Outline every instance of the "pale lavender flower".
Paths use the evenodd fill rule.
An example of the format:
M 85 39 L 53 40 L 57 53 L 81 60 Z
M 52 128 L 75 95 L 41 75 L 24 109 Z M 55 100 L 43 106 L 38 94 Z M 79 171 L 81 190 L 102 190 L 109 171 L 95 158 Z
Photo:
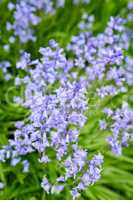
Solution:
M 7 72 L 4 76 L 4 78 L 7 82 L 8 81 L 12 78 L 12 75 L 8 73 Z
M 21 57 L 20 61 L 18 63 L 17 61 L 16 68 L 21 69 L 25 69 L 30 63 L 30 54 L 26 53 L 27 52 L 24 52 Z
M 79 28 L 79 29 L 83 31 L 83 30 L 86 31 L 92 30 L 93 24 L 95 19 L 93 15 L 90 16 L 86 13 L 85 12 L 82 16 L 81 20 L 78 26 Z
M 20 158 L 12 158 L 11 163 L 12 166 L 16 166 L 20 161 Z
M 16 38 L 13 36 L 12 35 L 9 39 L 9 41 L 11 44 L 14 43 Z
M 5 150 L 3 149 L 1 150 L 0 151 L 0 161 L 5 162 Z
M 112 120 L 112 124 L 108 124 L 112 133 L 112 136 L 109 136 L 107 139 L 107 140 L 111 147 L 113 153 L 117 155 L 121 155 L 122 151 L 122 147 L 128 146 L 129 141 L 130 141 L 133 134 L 129 133 L 132 131 L 133 127 L 133 111 L 129 108 L 127 103 L 124 103 L 122 107 L 123 108 L 117 109 L 114 112 L 113 110 L 110 116 L 113 121 Z
M 18 104 L 22 105 L 23 101 L 23 99 L 19 96 L 17 96 L 13 98 L 13 101 L 17 104 Z
M 59 182 L 65 182 L 65 178 L 62 176 L 61 176 L 56 179 L 58 183 Z
M 39 160 L 39 162 L 43 163 L 47 163 L 51 161 L 50 160 L 47 155 L 43 155 Z
M 5 185 L 5 183 L 1 182 L 0 183 L 0 189 L 4 189 Z
M 23 166 L 23 172 L 25 173 L 29 172 L 29 161 L 27 160 L 25 160 L 22 162 Z
M 65 0 L 57 0 L 57 7 L 64 7 L 65 3 Z
M 45 190 L 47 194 L 48 193 L 49 195 L 51 188 L 51 184 L 49 183 L 47 178 L 45 176 L 42 181 L 41 186 L 44 190 L 44 192 Z
M 107 128 L 107 124 L 105 120 L 101 120 L 100 119 L 99 124 L 101 130 L 105 130 Z
M 63 185 L 53 185 L 51 189 L 51 193 L 57 193 L 58 194 L 63 191 L 64 187 Z
M 8 71 L 8 70 L 11 66 L 11 63 L 8 61 L 4 61 L 0 62 L 0 69 L 2 70 L 3 74 L 5 80 L 8 81 L 12 78 L 12 76 Z
M 128 8 L 129 10 L 133 10 L 133 2 L 131 1 L 129 1 L 128 4 Z
M 15 5 L 11 2 L 9 2 L 8 4 L 8 8 L 11 12 L 15 7 Z
M 106 96 L 113 96 L 117 94 L 118 93 L 117 89 L 113 86 L 112 85 L 109 85 L 105 86 L 100 87 L 102 88 L 97 88 L 97 92 L 98 96 L 101 96 L 99 97 L 104 98 Z
M 9 44 L 5 44 L 4 46 L 3 44 L 3 48 L 7 53 L 9 51 L 10 47 L 10 45 Z
M 73 198 L 73 200 L 74 200 L 80 196 L 80 194 L 77 189 L 74 188 L 71 192 L 71 194 Z

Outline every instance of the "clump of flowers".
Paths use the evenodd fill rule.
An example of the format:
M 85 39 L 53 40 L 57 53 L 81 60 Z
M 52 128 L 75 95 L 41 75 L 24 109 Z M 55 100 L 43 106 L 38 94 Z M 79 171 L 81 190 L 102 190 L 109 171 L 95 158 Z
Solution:
M 10 62 L 8 61 L 4 61 L 0 62 L 0 69 L 2 70 L 3 76 L 6 81 L 10 80 L 12 77 L 10 73 L 9 74 L 9 69 L 11 66 Z
M 127 6 L 128 12 L 127 18 L 129 22 L 132 22 L 133 20 L 133 11 L 132 13 L 133 9 L 133 2 L 131 1 L 128 2 L 128 8 Z
M 87 86 L 86 81 L 83 77 L 74 76 L 72 68 L 73 68 L 72 62 L 66 59 L 63 49 L 60 48 L 56 42 L 50 40 L 50 47 L 44 48 L 40 48 L 41 58 L 33 61 L 30 60 L 30 54 L 24 53 L 17 65 L 17 67 L 27 71 L 27 76 L 22 79 L 18 77 L 16 79 L 16 85 L 24 83 L 26 88 L 25 93 L 24 105 L 30 108 L 31 113 L 26 123 L 23 121 L 16 124 L 17 129 L 14 134 L 14 139 L 9 139 L 9 145 L 5 146 L 0 152 L 0 156 L 1 160 L 11 159 L 11 164 L 15 165 L 19 162 L 23 163 L 24 167 L 23 171 L 28 172 L 29 165 L 27 160 L 23 160 L 23 156 L 37 151 L 39 156 L 38 160 L 45 165 L 47 165 L 56 161 L 57 165 L 62 169 L 60 173 L 53 182 L 50 182 L 46 174 L 43 179 L 41 184 L 43 188 L 47 193 L 60 192 L 63 190 L 69 180 L 74 180 L 71 189 L 71 193 L 74 199 L 79 196 L 80 192 L 90 185 L 96 182 L 100 178 L 101 166 L 104 157 L 100 154 L 95 155 L 89 162 L 88 155 L 86 150 L 79 146 L 79 139 L 80 129 L 85 125 L 86 121 L 85 112 L 87 108 L 86 95 Z M 53 153 L 53 157 L 51 159 L 50 149 Z
M 115 84 L 114 86 L 109 85 L 106 89 L 104 86 L 103 91 L 108 90 L 107 94 L 108 93 L 115 94 L 117 93 L 113 91 L 115 90 L 121 90 L 123 87 L 123 82 L 126 81 L 123 76 L 126 76 L 126 70 L 121 67 L 124 61 L 124 57 L 123 50 L 128 49 L 129 47 L 129 40 L 128 36 L 127 31 L 124 25 L 126 21 L 120 18 L 114 18 L 112 17 L 109 22 L 104 32 L 97 35 L 98 36 L 93 36 L 91 32 L 83 32 L 78 36 L 73 36 L 71 42 L 68 46 L 67 49 L 70 51 L 72 51 L 75 57 L 75 65 L 85 71 L 88 80 L 91 86 L 94 81 L 99 80 L 99 81 L 106 80 L 109 82 L 110 80 L 114 80 Z
M 93 23 L 94 23 L 95 18 L 92 14 L 91 16 L 86 13 L 84 13 L 81 18 L 81 20 L 78 26 L 80 30 L 87 31 L 91 31 L 93 27 Z
M 13 15 L 14 21 L 13 23 L 7 22 L 7 23 L 6 27 L 8 31 L 12 30 L 14 31 L 14 35 L 15 37 L 18 36 L 21 42 L 24 43 L 28 42 L 29 40 L 34 41 L 36 40 L 36 38 L 34 34 L 34 31 L 32 27 L 38 25 L 41 20 L 41 16 L 40 18 L 37 14 L 38 11 L 44 12 L 46 14 L 54 14 L 57 8 L 66 6 L 65 5 L 65 0 L 58 0 L 54 2 L 53 0 L 28 0 L 22 1 L 18 0 L 16 4 L 14 4 L 10 2 L 8 5 L 8 8 L 11 12 L 13 9 Z M 83 3 L 88 3 L 91 1 L 89 0 L 74 0 L 73 2 L 74 4 Z
M 20 60 L 16 63 L 16 68 L 26 72 L 26 76 L 22 77 L 16 77 L 15 84 L 18 87 L 24 84 L 25 88 L 24 98 L 15 97 L 15 101 L 30 109 L 29 117 L 25 120 L 16 123 L 16 128 L 13 139 L 9 139 L 9 143 L 0 150 L 0 160 L 4 162 L 9 159 L 12 166 L 17 165 L 20 161 L 23 166 L 23 172 L 27 173 L 29 171 L 30 163 L 24 156 L 36 152 L 38 156 L 38 162 L 42 163 L 44 167 L 51 164 L 60 169 L 52 181 L 46 172 L 42 178 L 41 186 L 47 194 L 52 193 L 59 193 L 70 184 L 70 192 L 74 200 L 78 198 L 81 192 L 85 190 L 88 186 L 93 184 L 101 177 L 101 168 L 103 161 L 103 156 L 99 153 L 93 156 L 90 161 L 87 150 L 80 146 L 79 140 L 81 128 L 85 125 L 87 119 L 86 112 L 88 110 L 87 93 L 91 88 L 95 82 L 99 82 L 94 91 L 97 97 L 102 101 L 105 97 L 115 96 L 119 94 L 125 94 L 133 84 L 133 73 L 132 60 L 129 56 L 125 57 L 124 51 L 129 49 L 130 43 L 128 32 L 125 26 L 126 21 L 119 17 L 115 18 L 111 17 L 104 32 L 94 36 L 90 30 L 94 21 L 94 17 L 84 14 L 78 28 L 82 31 L 78 36 L 73 36 L 71 41 L 67 48 L 72 53 L 74 58 L 70 60 L 66 57 L 64 51 L 53 39 L 49 43 L 49 47 L 39 48 L 40 58 L 32 61 L 30 53 L 22 52 Z M 124 104 L 121 108 L 114 109 L 104 108 L 104 112 L 108 118 L 99 120 L 100 129 L 112 131 L 112 135 L 107 138 L 107 141 L 111 147 L 113 153 L 117 155 L 121 155 L 123 146 L 128 146 L 129 142 L 133 140 L 133 134 L 131 134 L 133 127 L 133 111 L 129 108 L 128 104 Z M 35 39 L 31 26 L 36 25 L 40 22 L 40 18 L 36 14 L 36 10 L 43 10 L 47 13 L 53 13 L 55 10 L 52 1 L 28 1 L 19 2 L 15 5 L 10 3 L 8 6 L 10 10 L 15 9 L 14 16 L 15 20 L 13 24 L 7 23 L 7 30 L 14 29 L 15 35 L 20 37 L 21 42 L 26 42 Z M 66 1 L 57 1 L 57 7 L 63 7 L 65 2 Z M 4 63 L 2 68 L 6 70 L 8 63 Z M 78 0 L 72 2 L 76 4 L 82 2 Z M 84 4 L 90 1 L 84 0 Z M 82 75 L 78 76 L 81 71 Z
M 113 153 L 117 155 L 121 155 L 122 151 L 122 147 L 126 147 L 128 146 L 130 141 L 133 141 L 133 133 L 132 135 L 133 127 L 133 112 L 129 107 L 127 103 L 124 103 L 122 107 L 115 110 L 110 110 L 112 109 L 106 108 L 104 109 L 104 113 L 105 113 L 107 117 L 106 128 L 113 133 L 112 134 L 112 135 L 107 138 L 107 141 L 111 147 Z M 103 125 L 102 127 L 101 125 L 101 129 L 104 129 Z
M 73 36 L 71 42 L 68 46 L 67 49 L 72 52 L 75 57 L 74 63 L 80 70 L 84 72 L 88 86 L 91 90 L 97 81 L 98 84 L 94 92 L 94 98 L 98 96 L 102 99 L 106 97 L 112 96 L 116 96 L 120 94 L 127 94 L 128 90 L 132 87 L 133 83 L 133 73 L 132 58 L 124 55 L 124 51 L 128 50 L 130 46 L 130 36 L 129 31 L 126 27 L 126 23 L 127 21 L 121 18 L 117 17 L 111 17 L 104 32 L 97 35 L 93 36 L 92 32 L 82 32 L 77 36 Z M 127 134 L 127 126 L 121 134 L 121 127 L 124 123 L 122 122 L 127 119 L 125 119 L 125 115 L 130 115 L 129 123 L 131 123 L 133 117 L 132 112 L 129 108 L 122 108 L 122 111 L 119 107 L 114 114 L 118 117 L 118 121 L 113 123 L 111 127 L 115 125 L 119 127 L 112 128 L 114 132 L 113 136 L 109 137 L 108 141 L 112 148 L 113 153 L 121 155 L 121 147 L 124 146 L 120 139 L 121 137 L 128 142 L 132 138 L 132 134 Z M 104 119 L 100 119 L 100 126 L 102 130 L 108 129 L 107 124 Z M 82 19 L 82 25 L 85 19 L 89 19 L 86 17 Z M 120 117 L 120 115 L 123 113 L 124 117 Z M 102 84 L 104 80 L 104 85 Z

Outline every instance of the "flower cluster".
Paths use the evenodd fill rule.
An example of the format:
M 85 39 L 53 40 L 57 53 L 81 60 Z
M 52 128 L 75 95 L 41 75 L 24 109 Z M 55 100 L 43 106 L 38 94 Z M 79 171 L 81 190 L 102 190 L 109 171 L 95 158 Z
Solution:
M 95 18 L 92 14 L 91 16 L 86 13 L 84 13 L 81 18 L 81 20 L 78 26 L 79 26 L 79 29 L 83 31 L 91 31 L 93 27 L 93 23 L 94 23 Z
M 128 2 L 128 8 L 127 6 L 128 12 L 127 18 L 129 22 L 132 22 L 133 20 L 133 11 L 132 13 L 133 9 L 133 2 L 131 1 Z
M 44 48 L 40 48 L 39 52 L 42 56 L 41 60 L 37 59 L 32 61 L 30 59 L 30 54 L 29 54 L 25 52 L 23 53 L 19 62 L 17 62 L 16 68 L 24 70 L 27 72 L 27 76 L 23 77 L 25 78 L 16 77 L 15 81 L 15 85 L 18 86 L 22 84 L 23 82 L 26 86 L 25 93 L 25 104 L 30 107 L 30 104 L 32 108 L 32 104 L 33 106 L 32 100 L 47 93 L 51 93 L 47 90 L 50 90 L 50 86 L 51 84 L 51 89 L 55 82 L 55 85 L 65 84 L 66 81 L 74 76 L 73 72 L 71 72 L 73 65 L 72 61 L 67 60 L 64 54 L 64 50 L 58 46 L 58 45 L 54 40 L 50 40 L 49 45 L 49 47 Z
M 133 112 L 129 107 L 127 103 L 124 103 L 122 107 L 122 108 L 114 110 L 107 108 L 104 109 L 104 113 L 106 114 L 108 123 L 105 123 L 108 130 L 112 132 L 112 135 L 107 138 L 107 140 L 109 144 L 111 147 L 113 153 L 117 155 L 121 155 L 122 151 L 122 147 L 127 147 L 130 141 L 133 141 L 133 133 L 132 135 L 133 127 Z M 103 122 L 101 128 L 102 129 L 104 129 Z
M 73 54 L 71 60 L 66 57 L 64 49 L 60 47 L 54 40 L 49 40 L 49 47 L 42 47 L 39 49 L 40 57 L 34 60 L 31 59 L 31 55 L 26 52 L 22 52 L 20 59 L 16 64 L 16 68 L 25 72 L 15 78 L 15 86 L 18 87 L 22 85 L 25 87 L 24 98 L 14 97 L 15 102 L 20 104 L 29 109 L 30 113 L 27 119 L 16 123 L 16 130 L 12 138 L 0 151 L 0 160 L 3 162 L 10 160 L 11 165 L 15 166 L 20 162 L 23 166 L 23 172 L 27 173 L 30 167 L 30 163 L 25 156 L 36 152 L 38 156 L 38 161 L 45 167 L 51 164 L 59 169 L 53 181 L 46 172 L 42 179 L 41 186 L 47 194 L 52 193 L 59 193 L 70 184 L 70 192 L 74 200 L 78 198 L 81 192 L 85 190 L 90 185 L 94 184 L 101 177 L 101 166 L 103 162 L 103 156 L 99 153 L 93 156 L 90 161 L 87 150 L 81 146 L 79 140 L 81 127 L 82 129 L 87 121 L 86 112 L 88 110 L 87 93 L 95 84 L 94 91 L 96 98 L 101 100 L 107 97 L 126 94 L 129 88 L 133 87 L 133 59 L 129 56 L 125 56 L 124 51 L 128 50 L 130 46 L 130 39 L 129 32 L 126 27 L 127 21 L 119 17 L 111 17 L 104 32 L 94 36 L 91 31 L 95 17 L 84 14 L 79 24 L 80 34 L 77 36 L 73 36 L 71 41 L 66 50 Z M 46 1 L 44 0 L 26 0 L 24 1 L 18 1 L 17 4 L 9 3 L 8 8 L 14 12 L 14 20 L 13 24 L 7 22 L 7 30 L 14 30 L 14 35 L 19 37 L 21 42 L 24 43 L 30 40 L 36 41 L 32 27 L 40 22 L 41 18 L 37 15 L 37 11 L 43 11 L 46 13 L 54 13 L 56 8 L 65 6 L 65 0 L 58 0 L 54 2 L 51 0 Z M 106 139 L 115 155 L 121 155 L 123 146 L 128 146 L 129 142 L 133 140 L 133 112 L 126 102 L 121 108 L 114 109 L 104 108 L 105 119 L 100 119 L 99 124 L 101 130 L 109 130 L 113 134 Z M 0 66 L 7 80 L 10 78 L 7 73 L 11 63 L 6 62 L 2 62 Z M 73 4 L 84 3 L 89 3 L 89 0 L 73 0 Z M 14 42 L 14 37 L 10 37 L 10 42 Z M 128 5 L 129 9 L 132 10 L 132 5 Z M 23 77 L 22 78 L 22 74 L 27 74 Z
M 13 14 L 14 20 L 13 24 L 9 22 L 8 21 L 6 27 L 8 31 L 12 30 L 14 31 L 14 35 L 15 37 L 18 36 L 21 42 L 24 43 L 28 42 L 29 40 L 34 41 L 36 40 L 32 26 L 34 26 L 38 24 L 41 20 L 41 17 L 37 16 L 37 11 L 41 11 L 47 14 L 49 13 L 54 15 L 56 8 L 63 7 L 65 6 L 65 0 L 57 0 L 55 6 L 53 0 L 30 0 L 20 1 L 20 0 L 15 4 L 14 4 L 10 2 L 8 5 L 8 9 L 12 11 L 12 10 L 14 11 Z M 89 0 L 73 0 L 73 3 L 76 4 L 81 3 L 88 3 L 91 1 Z
M 111 17 L 104 32 L 99 34 L 94 37 L 91 32 L 83 32 L 77 36 L 73 36 L 71 42 L 66 49 L 71 50 L 75 57 L 74 64 L 83 71 L 89 86 L 89 87 L 93 87 L 97 81 L 98 85 L 93 93 L 97 93 L 97 97 L 98 96 L 103 99 L 108 96 L 115 96 L 119 94 L 126 94 L 133 85 L 133 71 L 132 58 L 124 55 L 124 51 L 128 50 L 130 46 L 130 39 L 129 32 L 126 27 L 126 20 L 117 17 L 115 18 Z M 111 145 L 113 153 L 117 154 L 121 154 L 121 147 L 124 145 L 118 140 L 121 131 L 121 127 L 116 126 L 114 135 L 111 137 L 109 137 L 109 144 Z M 100 125 L 101 129 L 108 129 L 106 122 L 104 120 L 100 120 Z M 125 126 L 125 131 L 126 132 L 122 133 L 124 139 L 129 137 L 129 141 L 131 137 L 132 139 L 132 135 L 128 135 L 126 131 L 127 131 Z M 117 125 L 124 124 L 123 121 L 126 118 L 122 119 L 120 116 Z M 131 120 L 133 119 L 132 112 L 127 108 L 128 112 L 129 110 Z M 125 113 L 125 110 L 120 111 Z M 116 115 L 119 113 L 116 111 Z M 104 85 L 102 84 L 104 80 Z M 86 17 L 83 19 L 86 20 Z M 114 123 L 111 125 L 114 126 Z
M 8 61 L 3 61 L 1 62 L 0 63 L 0 69 L 2 70 L 4 79 L 7 81 L 11 79 L 12 77 L 10 73 L 8 71 L 10 70 L 8 70 L 11 66 L 10 62 Z
M 24 105 L 30 108 L 31 113 L 26 123 L 24 122 L 18 122 L 16 125 L 17 129 L 14 134 L 14 139 L 9 140 L 9 145 L 5 146 L 0 152 L 1 160 L 11 159 L 11 164 L 15 165 L 22 160 L 24 167 L 23 171 L 27 173 L 29 166 L 28 161 L 23 160 L 22 156 L 34 152 L 34 151 L 39 153 L 39 162 L 48 165 L 48 163 L 53 162 L 53 158 L 50 157 L 49 152 L 50 148 L 54 153 L 54 159 L 63 170 L 59 177 L 59 174 L 54 182 L 55 183 L 50 183 L 46 176 L 43 179 L 41 184 L 43 188 L 47 193 L 52 192 L 59 192 L 63 190 L 69 179 L 73 180 L 73 184 L 71 193 L 74 199 L 79 196 L 79 192 L 83 190 L 88 186 L 96 182 L 100 177 L 101 165 L 103 161 L 103 157 L 101 154 L 95 155 L 91 161 L 88 161 L 87 155 L 88 157 L 87 151 L 83 149 L 78 145 L 80 130 L 86 123 L 86 117 L 84 113 L 87 109 L 86 95 L 87 85 L 86 79 L 83 77 L 78 77 L 76 73 L 73 72 L 73 62 L 66 59 L 63 49 L 61 49 L 55 41 L 51 40 L 49 46 L 45 48 L 40 48 L 39 52 L 43 56 L 39 59 L 31 61 L 30 54 L 24 53 L 21 58 L 16 67 L 26 71 L 28 75 L 21 79 L 18 76 L 15 81 L 16 85 L 24 83 L 26 88 L 25 91 L 25 98 L 23 104 Z
M 111 81 L 110 82 L 114 81 L 114 85 L 105 86 L 101 90 L 104 93 L 111 94 L 117 94 L 117 91 L 124 91 L 124 87 L 123 82 L 126 82 L 125 76 L 127 76 L 127 72 L 126 69 L 122 68 L 121 66 L 125 60 L 124 59 L 123 49 L 124 50 L 129 48 L 129 38 L 126 29 L 124 25 L 126 21 L 120 18 L 115 18 L 111 17 L 111 18 L 104 32 L 105 33 L 101 33 L 94 37 L 91 32 L 83 32 L 78 36 L 73 36 L 72 39 L 71 43 L 68 45 L 67 49 L 72 51 L 75 56 L 75 60 L 74 62 L 76 66 L 84 70 L 86 74 L 89 83 L 91 86 L 93 82 L 97 80 L 101 81 L 106 80 L 107 82 Z M 105 96 L 105 94 L 104 94 L 100 96 Z M 98 89 L 98 94 L 100 90 L 99 89 Z

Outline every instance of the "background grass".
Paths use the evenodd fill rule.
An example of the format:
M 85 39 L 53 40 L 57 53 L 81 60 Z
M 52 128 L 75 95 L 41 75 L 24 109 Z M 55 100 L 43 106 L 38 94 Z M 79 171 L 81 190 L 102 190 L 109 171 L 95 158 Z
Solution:
M 15 44 L 12 44 L 9 52 L 5 52 L 3 49 L 3 45 L 8 43 L 8 38 L 11 33 L 7 33 L 5 26 L 7 21 L 12 19 L 12 13 L 7 10 L 7 3 L 10 1 L 4 0 L 0 2 L 0 61 L 9 60 L 12 64 L 11 72 L 14 77 L 21 72 L 16 70 L 15 65 L 16 62 L 19 58 L 19 52 L 22 48 L 31 53 L 32 57 L 35 58 L 39 56 L 38 51 L 39 47 L 47 46 L 49 39 L 55 39 L 59 43 L 61 47 L 65 47 L 70 40 L 72 35 L 78 34 L 79 30 L 77 29 L 77 25 L 80 20 L 82 13 L 86 11 L 89 14 L 95 15 L 96 21 L 93 30 L 94 34 L 103 31 L 106 24 L 110 16 L 120 14 L 124 16 L 126 13 L 127 0 L 92 0 L 90 4 L 86 6 L 81 5 L 75 6 L 72 5 L 71 1 L 67 1 L 65 8 L 58 9 L 57 13 L 53 16 L 49 15 L 46 16 L 39 12 L 43 19 L 41 23 L 35 28 L 37 39 L 36 43 L 30 42 L 23 45 L 19 43 L 19 39 Z M 95 185 L 90 187 L 81 195 L 80 200 L 133 200 L 133 148 L 132 144 L 129 148 L 124 149 L 123 156 L 119 157 L 116 157 L 111 154 L 109 149 L 105 142 L 105 138 L 108 132 L 99 131 L 98 122 L 102 115 L 102 110 L 105 105 L 109 105 L 111 103 L 114 107 L 120 104 L 121 100 L 128 99 L 128 95 L 132 93 L 132 89 L 130 87 L 129 92 L 126 96 L 119 96 L 107 99 L 101 102 L 97 110 L 89 110 L 87 114 L 88 116 L 88 122 L 81 132 L 80 145 L 86 147 L 89 153 L 90 157 L 95 153 L 101 151 L 105 156 L 105 161 L 103 166 L 102 177 Z M 26 174 L 22 173 L 22 167 L 19 163 L 16 167 L 11 167 L 8 163 L 0 164 L 0 180 L 6 183 L 5 189 L 0 191 L 0 200 L 70 200 L 71 198 L 67 189 L 61 194 L 48 196 L 44 193 L 40 186 L 41 179 L 44 174 L 48 173 L 50 177 L 55 176 L 56 170 L 53 166 L 49 166 L 49 170 L 37 161 L 37 156 L 35 152 L 31 155 L 27 156 L 30 161 L 30 173 Z M 14 122 L 26 118 L 28 114 L 27 110 L 15 104 L 11 103 L 14 96 L 22 92 L 14 87 L 13 80 L 5 82 L 1 74 L 0 75 L 0 146 L 7 144 L 7 140 L 12 137 L 13 132 L 15 129 Z M 6 95 L 8 90 L 8 100 Z

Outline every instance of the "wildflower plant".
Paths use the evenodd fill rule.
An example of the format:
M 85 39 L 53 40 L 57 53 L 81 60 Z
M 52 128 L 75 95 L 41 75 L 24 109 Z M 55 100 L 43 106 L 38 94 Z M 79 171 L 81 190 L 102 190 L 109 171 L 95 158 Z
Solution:
M 119 5 L 123 12 L 116 16 L 112 16 L 113 9 L 107 14 L 106 25 L 100 33 L 95 31 L 96 23 L 103 24 L 97 21 L 97 13 L 93 9 L 96 2 L 88 0 L 80 0 L 66 1 L 63 0 L 51 1 L 40 0 L 38 1 L 31 0 L 1 3 L 9 10 L 7 11 L 13 18 L 6 20 L 5 29 L 9 43 L 4 44 L 2 53 L 3 57 L 0 63 L 0 69 L 2 73 L 2 78 L 3 90 L 6 94 L 1 101 L 4 103 L 0 112 L 3 116 L 0 119 L 5 126 L 0 125 L 4 138 L 1 142 L 0 157 L 1 164 L 0 183 L 0 197 L 4 199 L 14 199 L 18 198 L 23 199 L 83 199 L 132 199 L 132 181 L 125 186 L 125 181 L 128 181 L 132 176 L 131 172 L 132 156 L 130 149 L 132 149 L 133 133 L 132 87 L 133 85 L 133 60 L 130 52 L 132 48 L 132 31 L 130 25 L 132 18 L 132 14 L 128 13 L 122 4 Z M 64 23 L 65 18 L 61 18 L 61 13 L 68 16 L 70 7 L 72 10 L 70 21 L 70 26 Z M 127 5 L 128 11 L 132 13 L 132 2 Z M 47 33 L 47 27 L 42 27 L 43 23 L 49 27 L 50 33 Z M 9 86 L 11 86 L 11 103 L 9 96 L 10 90 Z M 17 113 L 10 116 L 12 109 Z M 97 9 L 102 8 L 100 0 Z M 112 7 L 117 4 L 110 0 Z M 104 2 L 106 8 L 110 8 L 108 4 Z M 8 115 L 3 109 L 7 110 Z M 59 20 L 59 28 L 57 25 Z M 11 56 L 15 54 L 14 58 Z

